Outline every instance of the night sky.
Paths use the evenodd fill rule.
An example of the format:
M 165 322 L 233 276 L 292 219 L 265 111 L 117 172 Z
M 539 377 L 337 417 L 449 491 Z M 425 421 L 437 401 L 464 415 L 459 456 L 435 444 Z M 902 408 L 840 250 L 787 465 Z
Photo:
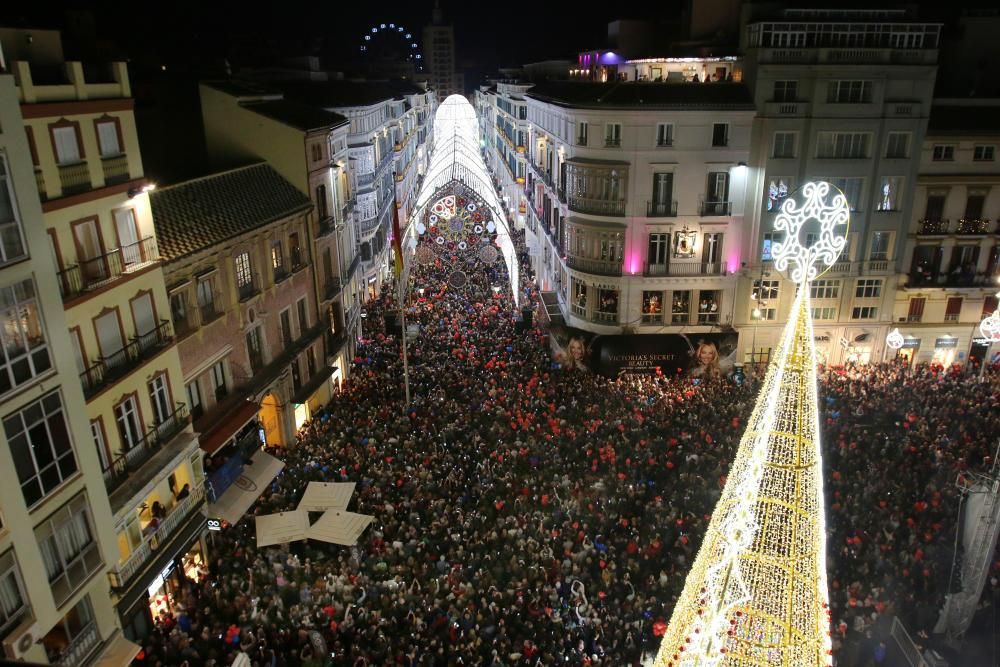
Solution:
M 160 63 L 197 71 L 226 57 L 232 65 L 264 65 L 281 54 L 296 52 L 323 55 L 331 69 L 338 69 L 336 62 L 355 52 L 365 32 L 379 22 L 394 22 L 419 35 L 422 26 L 429 22 L 434 1 L 400 2 L 333 2 L 293 0 L 254 2 L 171 0 L 138 3 L 115 0 L 93 3 L 10 0 L 0 11 L 0 23 L 33 27 L 65 27 L 68 22 L 85 26 L 89 21 L 70 18 L 65 10 L 82 10 L 91 14 L 100 49 L 85 42 L 68 44 L 68 56 L 84 59 L 128 56 L 134 63 Z M 553 58 L 570 58 L 581 48 L 604 46 L 608 21 L 623 17 L 613 3 L 601 4 L 544 1 L 503 12 L 499 3 L 463 0 L 442 0 L 445 21 L 455 24 L 459 66 L 477 78 L 475 73 L 490 74 L 500 67 Z M 627 18 L 666 18 L 681 1 L 666 1 L 646 10 L 629 8 Z

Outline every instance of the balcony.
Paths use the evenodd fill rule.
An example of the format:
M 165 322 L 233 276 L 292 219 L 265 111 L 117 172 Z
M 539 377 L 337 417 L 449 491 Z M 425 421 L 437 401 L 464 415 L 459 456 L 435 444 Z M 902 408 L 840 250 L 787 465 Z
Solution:
M 167 416 L 165 420 L 148 431 L 141 440 L 128 450 L 119 454 L 103 472 L 106 489 L 110 495 L 147 462 L 166 444 L 183 431 L 190 422 L 190 417 L 186 405 L 182 403 L 177 403 L 174 412 Z
M 827 271 L 830 274 L 837 274 L 842 275 L 851 273 L 854 264 L 848 260 L 839 260 L 829 267 Z
M 993 278 L 984 273 L 977 273 L 969 271 L 949 272 L 922 272 L 914 269 L 909 275 L 905 288 L 951 288 L 976 287 L 992 289 L 995 285 Z
M 125 154 L 110 156 L 102 156 L 101 161 L 104 177 L 105 185 L 111 185 L 121 183 L 129 180 L 128 162 Z
M 328 301 L 332 300 L 338 296 L 342 291 L 345 283 L 338 277 L 328 277 L 325 282 L 323 290 L 324 295 L 323 300 Z
M 598 323 L 609 324 L 617 324 L 618 320 L 618 313 L 616 312 L 595 311 L 593 315 L 593 321 Z
M 102 641 L 95 621 L 91 621 L 60 651 L 59 656 L 53 663 L 59 667 L 79 667 L 87 664 L 87 660 L 100 645 Z
M 932 218 L 926 218 L 919 221 L 918 235 L 947 235 L 950 221 L 946 219 Z
M 204 326 L 221 317 L 224 313 L 221 307 L 218 294 L 215 294 L 212 301 L 199 305 L 199 311 L 201 319 L 200 325 Z
M 336 229 L 335 219 L 329 215 L 318 220 L 317 233 L 316 237 L 319 238 L 332 234 Z
M 154 236 L 149 236 L 135 243 L 120 247 L 97 257 L 91 258 L 70 266 L 57 273 L 61 296 L 64 302 L 68 302 L 87 292 L 107 285 L 123 276 L 134 272 L 159 259 Z
M 704 217 L 713 216 L 726 216 L 731 215 L 731 206 L 732 202 L 728 201 L 702 200 L 699 207 L 699 215 Z
M 669 275 L 669 264 L 665 262 L 661 263 L 645 263 L 643 275 L 647 277 L 660 276 L 665 276 Z
M 662 202 L 658 201 L 647 201 L 647 217 L 653 218 L 656 217 L 676 217 L 677 213 L 677 201 L 671 201 Z
M 890 265 L 890 260 L 869 260 L 866 267 L 867 273 L 872 274 L 885 273 L 889 271 Z
M 191 490 L 188 496 L 175 504 L 164 519 L 149 534 L 144 535 L 142 543 L 133 551 L 125 561 L 112 567 L 109 573 L 109 578 L 113 589 L 120 592 L 126 588 L 153 558 L 161 547 L 169 542 L 171 535 L 176 535 L 179 527 L 183 526 L 192 515 L 199 514 L 205 500 L 205 492 L 203 487 L 198 487 Z
M 568 198 L 568 206 L 571 211 L 600 215 L 621 217 L 625 215 L 626 201 L 622 200 L 608 200 L 583 197 L 571 194 Z
M 92 185 L 87 162 L 80 162 L 58 166 L 58 170 L 62 194 L 64 196 L 88 191 L 92 189 Z
M 622 260 L 602 260 L 570 256 L 566 258 L 566 263 L 568 267 L 576 270 L 596 275 L 613 276 L 622 276 Z
M 245 302 L 257 295 L 261 293 L 260 280 L 256 274 L 251 274 L 248 281 L 237 285 L 238 301 L 241 303 Z
M 809 115 L 810 109 L 810 103 L 801 101 L 772 101 L 765 103 L 764 108 L 765 115 L 769 117 L 780 116 L 787 116 L 791 117 L 798 116 L 805 116 Z
M 727 265 L 723 263 L 692 262 L 684 263 L 677 262 L 672 264 L 668 263 L 645 263 L 643 275 L 647 277 L 664 276 L 727 276 Z
M 958 220 L 955 232 L 958 235 L 984 235 L 989 233 L 990 225 L 990 220 L 974 218 L 970 219 L 964 218 Z
M 621 146 L 621 138 L 606 137 L 605 139 L 604 146 L 607 148 L 617 148 Z
M 286 279 L 291 275 L 289 269 L 282 264 L 282 265 L 273 268 L 273 283 L 276 285 L 282 282 Z M 241 301 L 243 300 L 241 297 Z
M 36 185 L 39 195 L 40 200 L 44 202 L 48 199 L 47 194 L 44 176 L 40 168 L 36 167 L 35 170 Z
M 302 248 L 298 247 L 294 247 L 290 249 L 290 255 L 291 273 L 297 273 L 306 267 L 305 254 Z
M 107 357 L 99 357 L 95 363 L 80 374 L 85 397 L 89 400 L 100 391 L 127 375 L 140 366 L 148 359 L 174 342 L 170 332 L 170 322 L 162 319 L 160 324 L 151 331 L 133 338 L 120 350 Z

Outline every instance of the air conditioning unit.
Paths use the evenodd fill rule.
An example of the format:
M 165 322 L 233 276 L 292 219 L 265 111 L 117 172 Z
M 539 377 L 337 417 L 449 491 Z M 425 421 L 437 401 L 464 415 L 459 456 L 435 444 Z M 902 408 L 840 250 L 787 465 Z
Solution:
M 42 636 L 37 621 L 29 617 L 10 633 L 3 641 L 4 649 L 6 657 L 13 660 L 21 660 L 27 653 Z

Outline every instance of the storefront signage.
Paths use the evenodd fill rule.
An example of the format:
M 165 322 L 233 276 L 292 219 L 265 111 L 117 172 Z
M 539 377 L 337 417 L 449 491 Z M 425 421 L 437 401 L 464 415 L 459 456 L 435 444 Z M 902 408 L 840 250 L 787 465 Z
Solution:
M 935 349 L 948 348 L 956 348 L 958 343 L 957 338 L 946 337 L 944 338 L 937 338 L 935 341 Z
M 208 519 L 207 526 L 208 530 L 213 531 L 221 531 L 221 520 L 217 519 Z
M 902 347 L 904 349 L 910 348 L 915 349 L 920 347 L 920 339 L 911 337 L 904 338 L 904 341 Z

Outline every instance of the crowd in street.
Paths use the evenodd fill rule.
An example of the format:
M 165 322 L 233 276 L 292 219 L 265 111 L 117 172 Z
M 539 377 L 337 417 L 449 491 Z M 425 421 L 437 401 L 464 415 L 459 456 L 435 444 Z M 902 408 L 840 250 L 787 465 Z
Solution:
M 276 453 L 287 465 L 242 522 L 219 533 L 205 575 L 177 595 L 178 614 L 162 616 L 143 644 L 141 665 L 230 665 L 242 651 L 253 666 L 631 665 L 654 652 L 697 550 L 755 398 L 753 381 L 740 386 L 724 378 L 623 377 L 615 380 L 554 365 L 542 326 L 518 327 L 504 267 L 467 265 L 443 251 L 432 264 L 415 265 L 406 321 L 420 327 L 407 349 L 412 401 L 405 406 L 400 338 L 386 315 L 398 306 L 390 289 L 366 305 L 364 332 L 350 376 L 323 413 L 304 426 L 295 445 Z M 820 394 L 827 474 L 831 606 L 836 658 L 842 665 L 863 665 L 877 655 L 885 620 L 896 614 L 917 634 L 932 631 L 951 573 L 959 475 L 987 469 L 1000 425 L 1000 375 L 985 378 L 936 368 L 875 365 L 822 371 Z M 376 518 L 353 548 L 309 541 L 257 549 L 253 516 L 295 508 L 308 481 L 357 482 L 350 509 Z M 522 267 L 521 302 L 538 303 L 527 265 Z M 458 265 L 469 277 L 463 287 L 449 278 Z

